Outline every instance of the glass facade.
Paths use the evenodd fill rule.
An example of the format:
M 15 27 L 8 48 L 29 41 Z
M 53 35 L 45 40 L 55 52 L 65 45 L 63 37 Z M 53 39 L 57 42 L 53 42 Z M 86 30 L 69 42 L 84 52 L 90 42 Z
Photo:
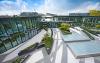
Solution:
M 39 22 L 41 19 L 41 17 L 36 17 L 38 18 L 34 17 L 33 18 L 29 17 L 31 18 L 21 17 L 19 18 L 0 18 L 0 53 L 2 53 L 20 44 L 31 38 L 37 34 L 42 30 L 38 28 L 40 27 L 38 27 L 40 22 Z

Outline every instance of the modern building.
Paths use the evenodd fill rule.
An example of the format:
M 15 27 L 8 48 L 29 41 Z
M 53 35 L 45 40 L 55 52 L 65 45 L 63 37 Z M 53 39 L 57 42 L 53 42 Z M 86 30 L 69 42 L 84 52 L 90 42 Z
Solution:
M 89 16 L 89 13 L 69 13 L 69 16 Z
M 33 18 L 29 17 L 28 18 L 26 17 L 9 17 L 11 18 L 7 17 L 6 18 L 4 17 L 0 18 L 0 53 L 2 53 L 9 50 L 10 49 L 16 46 L 17 46 L 22 43 L 28 40 L 29 39 L 30 39 L 41 31 L 41 29 L 39 29 L 39 26 L 42 26 L 39 24 L 41 20 L 41 18 L 39 15 L 38 18 L 34 17 Z
M 36 12 L 23 12 L 19 15 L 22 17 L 31 17 L 36 16 L 40 16 L 42 15 Z
M 24 46 L 24 44 L 27 44 L 28 43 L 29 44 L 29 43 L 33 43 L 35 40 L 39 40 L 40 42 L 37 43 L 41 43 L 40 39 L 43 39 L 38 37 L 41 37 L 41 35 L 39 33 L 41 32 L 41 31 L 44 33 L 44 35 L 42 36 L 43 37 L 45 34 L 44 32 L 46 31 L 42 31 L 43 30 L 43 25 L 46 25 L 46 27 L 45 28 L 52 28 L 53 29 L 53 34 L 55 35 L 53 37 L 55 37 L 55 39 L 54 39 L 55 43 L 53 43 L 53 45 L 52 45 L 53 49 L 51 48 L 51 50 L 54 50 L 50 52 L 49 50 L 50 55 L 49 54 L 47 54 L 48 53 L 47 50 L 48 50 L 48 48 L 45 49 L 44 47 L 43 50 L 41 48 L 37 48 L 35 51 L 35 52 L 32 53 L 33 53 L 28 55 L 28 57 L 29 59 L 26 60 L 26 59 L 24 59 L 27 62 L 27 60 L 28 60 L 28 62 L 31 62 L 30 59 L 32 60 L 32 58 L 34 58 L 33 60 L 38 59 L 38 57 L 40 58 L 40 60 L 38 62 L 40 62 L 41 63 L 42 60 L 44 62 L 45 59 L 48 59 L 48 63 L 49 63 L 49 60 L 51 63 L 57 63 L 58 61 L 60 61 L 60 63 L 66 63 L 67 60 L 66 60 L 67 58 L 66 57 L 70 58 L 68 61 L 70 60 L 71 61 L 70 59 L 71 59 L 71 57 L 70 56 L 67 56 L 69 54 L 69 52 L 67 52 L 68 50 L 67 49 L 69 49 L 71 54 L 71 52 L 73 57 L 72 58 L 74 58 L 76 62 L 76 60 L 79 60 L 76 58 L 76 56 L 74 56 L 74 54 L 77 55 L 77 52 L 83 51 L 85 55 L 88 56 L 88 54 L 85 53 L 89 53 L 90 54 L 90 51 L 92 51 L 93 52 L 93 57 L 94 57 L 94 54 L 96 57 L 97 55 L 95 55 L 95 53 L 99 52 L 98 53 L 100 53 L 100 51 L 99 51 L 98 47 L 95 47 L 96 45 L 98 46 L 97 44 L 99 44 L 99 43 L 97 43 L 97 42 L 99 42 L 100 40 L 99 40 L 97 38 L 95 40 L 98 40 L 96 43 L 90 44 L 89 42 L 88 45 L 87 44 L 86 42 L 90 41 L 91 43 L 96 41 L 93 41 L 90 39 L 90 37 L 87 37 L 87 34 L 83 32 L 79 32 L 82 31 L 83 29 L 82 30 L 78 30 L 75 27 L 74 30 L 72 29 L 70 30 L 72 32 L 74 31 L 75 33 L 70 34 L 66 36 L 61 35 L 61 31 L 59 31 L 59 29 L 56 29 L 56 28 L 59 28 L 59 24 L 61 24 L 61 23 L 66 23 L 66 22 L 70 24 L 72 24 L 72 27 L 74 27 L 74 26 L 85 27 L 85 25 L 88 23 L 91 24 L 91 23 L 94 23 L 94 25 L 91 25 L 91 26 L 95 26 L 95 23 L 97 23 L 98 21 L 100 21 L 100 17 L 99 16 L 52 16 L 52 17 L 43 17 L 43 16 L 39 16 L 37 13 L 21 13 L 21 15 L 17 17 L 6 17 L 6 18 L 2 17 L 0 18 L 0 52 L 1 54 L 0 54 L 0 58 L 2 58 L 2 55 L 5 55 L 5 57 L 3 58 L 4 60 L 0 59 L 0 61 L 4 61 L 5 60 L 6 61 L 7 59 L 10 58 L 9 55 L 11 56 L 12 55 L 12 57 L 11 58 L 13 59 L 13 57 L 16 58 L 16 56 L 18 56 L 19 50 L 17 50 L 17 48 L 20 48 L 20 51 L 21 51 L 21 49 L 24 49 L 19 47 L 19 45 L 24 47 L 28 47 L 28 45 L 27 46 L 26 45 Z M 46 57 L 45 54 L 41 56 L 45 56 L 43 59 L 41 59 L 41 57 L 39 57 L 40 56 L 35 54 L 35 52 L 38 54 L 40 53 L 41 54 L 41 53 L 44 53 L 44 51 L 43 50 L 45 50 L 45 53 L 46 53 Z M 91 47 L 89 47 L 90 49 L 92 49 L 92 50 L 89 51 L 89 52 L 87 51 L 88 48 L 85 49 L 84 45 L 85 46 L 86 43 L 86 46 L 91 45 Z M 82 50 L 77 51 L 77 49 L 85 49 L 84 51 Z M 51 19 L 52 21 L 46 21 L 46 19 Z M 42 21 L 42 19 L 45 19 L 45 22 Z M 78 45 L 82 45 L 82 46 L 80 46 L 81 48 L 79 48 L 79 46 Z M 70 44 L 66 44 L 68 41 Z M 14 56 L 13 54 L 16 54 L 16 56 Z M 81 55 L 78 55 L 78 57 L 80 57 Z M 89 55 L 89 57 L 92 57 L 91 55 Z M 35 40 L 31 40 L 32 39 L 34 38 Z M 39 34 L 38 36 L 35 35 Z M 13 49 L 12 51 L 9 50 Z M 43 51 L 41 52 L 40 49 Z M 37 52 L 37 51 L 40 51 L 40 52 Z M 82 56 L 83 57 L 86 58 L 86 57 Z M 78 63 L 81 63 L 78 61 Z M 29 17 L 27 17 L 28 15 Z M 31 40 L 30 42 L 29 40 Z M 93 50 L 92 48 L 94 48 Z M 9 52 L 8 54 L 7 52 Z M 38 56 L 37 58 L 36 56 Z M 11 61 L 11 59 L 9 61 Z M 78 58 L 81 59 L 81 58 Z M 20 16 L 22 16 L 20 17 Z M 85 21 L 83 22 L 83 21 Z M 91 21 L 93 21 L 91 22 Z M 76 43 L 74 44 L 74 43 Z M 81 43 L 83 43 L 81 44 Z M 64 46 L 63 45 L 64 44 Z M 93 45 L 93 44 L 95 44 Z M 16 48 L 16 47 L 18 47 Z M 62 47 L 60 48 L 60 47 Z M 68 47 L 70 47 L 68 48 Z M 75 49 L 74 48 L 75 47 Z M 96 50 L 95 49 L 96 48 Z M 96 51 L 98 51 L 96 52 Z M 13 52 L 15 52 L 13 53 Z M 98 54 L 98 55 L 100 55 Z M 27 57 L 25 56 L 25 57 Z M 82 61 L 84 61 L 82 60 Z M 88 27 L 89 28 L 89 27 Z M 94 36 L 94 35 L 93 35 Z M 36 36 L 36 37 L 35 36 Z M 35 37 L 35 38 L 34 37 Z M 38 38 L 39 38 L 39 39 Z M 92 41 L 92 42 L 91 41 Z M 74 43 L 73 43 L 74 42 Z M 32 44 L 31 44 L 32 45 Z M 93 47 L 92 46 L 93 46 Z M 15 49 L 14 49 L 15 48 Z M 9 51 L 10 51 L 10 52 Z M 93 51 L 94 51 L 94 52 Z M 67 53 L 68 53 L 68 54 Z M 65 55 L 64 54 L 65 54 Z M 35 58 L 34 57 L 35 57 Z M 59 59 L 60 58 L 60 59 Z M 5 59 L 6 59 L 6 60 Z M 81 60 L 80 60 L 81 61 Z M 91 60 L 90 61 L 91 61 Z M 47 62 L 47 61 L 46 61 Z M 70 62 L 69 62 L 70 63 Z M 86 62 L 85 63 L 86 63 Z

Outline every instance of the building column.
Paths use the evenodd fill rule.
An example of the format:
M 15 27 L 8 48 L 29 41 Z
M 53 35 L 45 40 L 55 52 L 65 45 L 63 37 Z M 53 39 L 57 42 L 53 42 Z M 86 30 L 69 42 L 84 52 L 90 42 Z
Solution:
M 79 61 L 79 63 L 85 63 L 85 58 L 81 58 Z
M 94 58 L 92 57 L 88 58 L 85 58 L 85 63 L 95 63 L 94 60 Z

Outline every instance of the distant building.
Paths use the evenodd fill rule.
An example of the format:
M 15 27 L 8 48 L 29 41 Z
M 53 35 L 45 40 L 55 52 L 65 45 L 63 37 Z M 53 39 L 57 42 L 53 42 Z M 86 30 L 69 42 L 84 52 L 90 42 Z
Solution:
M 54 21 L 53 17 L 58 15 L 55 14 L 47 13 L 46 14 L 41 17 L 43 17 L 42 21 L 46 22 L 44 21 L 48 22 L 46 21 L 50 22 L 48 21 Z
M 25 17 L 31 17 L 36 16 L 40 16 L 40 14 L 36 12 L 22 12 L 20 15 L 20 16 Z
M 46 15 L 53 16 L 58 16 L 56 14 L 46 13 Z
M 0 15 L 0 18 L 8 18 L 13 16 L 4 15 Z
M 89 16 L 89 13 L 69 13 L 69 16 Z

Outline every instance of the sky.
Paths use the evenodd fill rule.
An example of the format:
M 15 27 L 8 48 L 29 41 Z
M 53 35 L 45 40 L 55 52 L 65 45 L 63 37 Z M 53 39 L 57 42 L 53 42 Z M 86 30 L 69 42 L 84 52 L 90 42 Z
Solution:
M 69 13 L 85 13 L 90 11 L 88 10 L 94 10 L 92 9 L 100 10 L 100 0 L 0 0 L 0 15 L 13 15 L 20 14 L 22 12 L 31 12 L 46 13 L 51 13 L 61 15 L 67 15 Z

